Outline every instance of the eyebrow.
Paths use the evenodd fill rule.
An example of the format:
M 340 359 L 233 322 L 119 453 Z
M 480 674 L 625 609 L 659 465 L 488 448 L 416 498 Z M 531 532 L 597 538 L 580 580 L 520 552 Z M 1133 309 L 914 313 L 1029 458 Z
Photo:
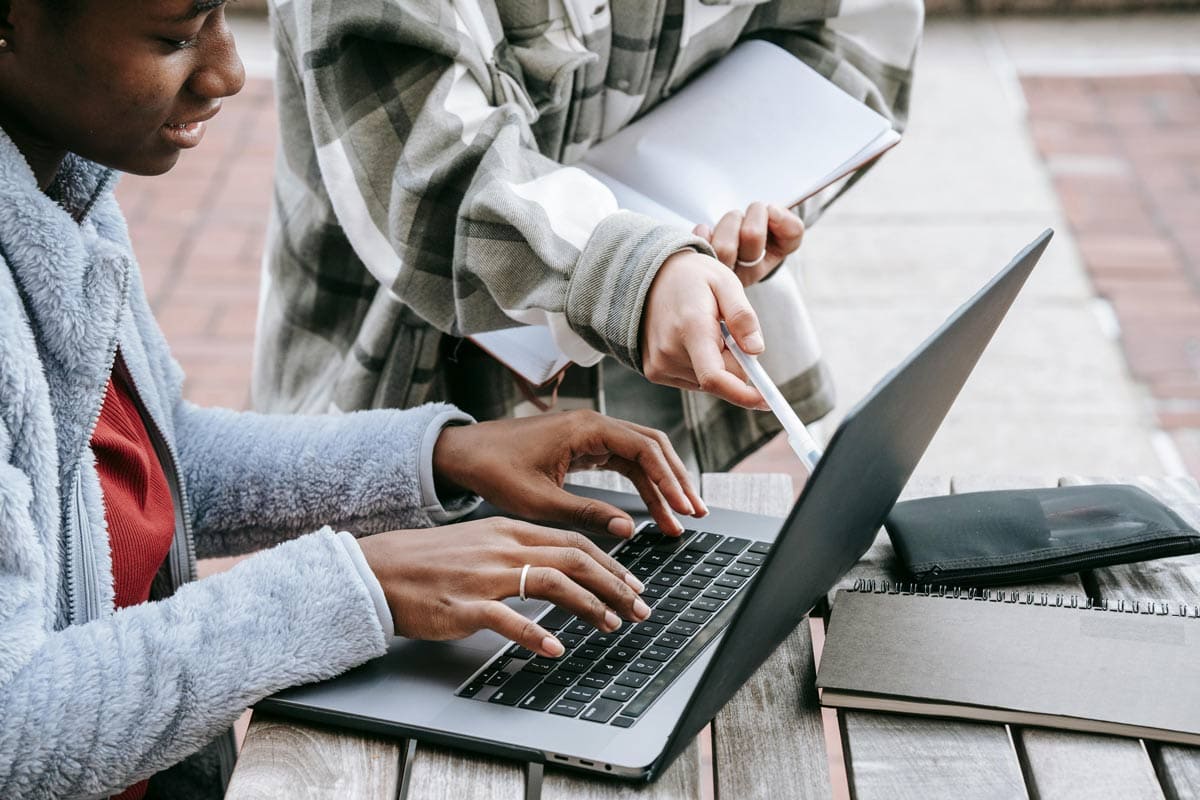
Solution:
M 183 22 L 192 20 L 205 13 L 225 4 L 226 0 L 195 0 L 191 8 L 184 14 L 175 18 L 173 22 Z

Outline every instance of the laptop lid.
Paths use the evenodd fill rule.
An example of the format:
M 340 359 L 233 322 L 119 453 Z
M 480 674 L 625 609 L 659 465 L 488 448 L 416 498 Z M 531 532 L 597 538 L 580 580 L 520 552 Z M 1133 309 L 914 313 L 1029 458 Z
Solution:
M 851 567 L 865 554 L 977 361 L 1054 233 L 1047 229 L 1032 242 L 850 411 L 835 433 L 760 570 L 750 586 L 696 688 L 691 701 L 650 773 L 653 778 L 663 771 Z

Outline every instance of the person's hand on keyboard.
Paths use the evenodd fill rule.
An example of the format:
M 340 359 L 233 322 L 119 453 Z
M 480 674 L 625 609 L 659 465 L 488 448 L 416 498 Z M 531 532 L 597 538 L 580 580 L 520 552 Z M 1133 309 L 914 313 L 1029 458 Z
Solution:
M 555 658 L 565 653 L 562 643 L 548 631 L 500 601 L 518 595 L 550 601 L 602 631 L 611 632 L 621 627 L 621 617 L 638 623 L 650 616 L 650 608 L 638 596 L 645 588 L 631 572 L 581 534 L 498 517 L 430 529 L 388 532 L 359 539 L 361 550 L 384 591 L 398 635 L 425 640 L 460 639 L 488 628 L 539 654 Z
M 572 412 L 446 428 L 437 440 L 432 460 L 440 490 L 464 489 L 477 494 L 507 512 L 528 519 L 567 525 L 586 531 L 629 538 L 635 529 L 630 515 L 607 503 L 571 494 L 562 488 L 568 471 L 595 468 L 611 469 L 631 479 L 660 529 L 677 536 L 684 528 L 671 512 L 700 517 L 708 512 L 667 436 L 662 432 L 588 411 Z

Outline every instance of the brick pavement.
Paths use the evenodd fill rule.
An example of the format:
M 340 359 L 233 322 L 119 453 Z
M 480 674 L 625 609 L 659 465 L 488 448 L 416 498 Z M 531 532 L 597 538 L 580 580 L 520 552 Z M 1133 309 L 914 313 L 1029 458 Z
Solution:
M 1120 327 L 1121 342 L 1132 375 L 1147 387 L 1160 426 L 1170 434 L 1191 472 L 1200 477 L 1200 134 L 1200 75 L 1180 73 L 1115 77 L 1025 77 L 1022 82 L 1028 104 L 1031 133 L 1049 171 L 1097 292 L 1110 303 Z

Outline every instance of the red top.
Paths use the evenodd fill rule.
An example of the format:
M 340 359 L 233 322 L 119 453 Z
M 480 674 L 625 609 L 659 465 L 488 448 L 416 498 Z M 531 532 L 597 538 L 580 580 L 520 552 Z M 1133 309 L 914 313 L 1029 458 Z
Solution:
M 148 601 L 152 581 L 167 557 L 174 536 L 175 518 L 170 488 L 129 386 L 115 372 L 108 385 L 99 420 L 91 440 L 102 491 L 111 552 L 115 607 L 122 608 Z M 147 781 L 142 781 L 117 796 L 117 800 L 141 800 L 147 792 Z

